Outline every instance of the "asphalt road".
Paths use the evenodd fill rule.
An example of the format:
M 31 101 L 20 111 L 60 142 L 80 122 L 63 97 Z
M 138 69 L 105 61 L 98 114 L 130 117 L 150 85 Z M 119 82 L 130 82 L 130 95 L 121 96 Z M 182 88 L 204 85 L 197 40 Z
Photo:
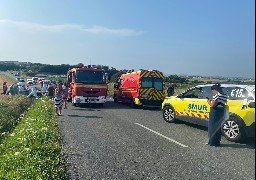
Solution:
M 108 179 L 114 180 L 139 179 L 198 179 L 255 179 L 255 144 L 253 139 L 244 144 L 233 143 L 228 141 L 222 137 L 221 147 L 211 147 L 204 145 L 207 141 L 207 128 L 185 123 L 168 124 L 162 118 L 161 111 L 150 109 L 145 110 L 141 109 L 133 109 L 126 105 L 113 103 L 110 99 L 103 107 L 74 107 L 69 104 L 68 109 L 64 109 L 62 116 L 58 117 L 58 120 L 66 162 L 68 179 L 93 179 L 97 180 Z

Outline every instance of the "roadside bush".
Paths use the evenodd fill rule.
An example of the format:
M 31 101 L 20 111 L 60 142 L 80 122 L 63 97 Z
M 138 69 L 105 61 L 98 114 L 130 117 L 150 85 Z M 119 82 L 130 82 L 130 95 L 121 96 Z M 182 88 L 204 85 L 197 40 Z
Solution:
M 14 128 L 17 124 L 20 116 L 28 109 L 31 104 L 32 100 L 23 95 L 15 95 L 11 96 L 1 95 L 0 98 L 0 141 L 2 136 L 2 135 L 7 134 L 5 133 L 9 132 L 14 129 Z

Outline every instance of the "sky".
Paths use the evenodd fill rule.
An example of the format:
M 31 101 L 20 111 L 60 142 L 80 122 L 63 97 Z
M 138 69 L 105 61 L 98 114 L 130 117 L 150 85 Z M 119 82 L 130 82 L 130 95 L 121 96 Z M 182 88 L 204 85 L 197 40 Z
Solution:
M 119 70 L 128 69 L 147 69 L 158 70 L 167 75 L 190 75 L 236 77 L 255 78 L 255 0 L 249 0 L 21 0 L 0 0 L 0 61 L 17 61 L 57 65 L 62 64 L 74 65 L 79 63 L 109 66 Z

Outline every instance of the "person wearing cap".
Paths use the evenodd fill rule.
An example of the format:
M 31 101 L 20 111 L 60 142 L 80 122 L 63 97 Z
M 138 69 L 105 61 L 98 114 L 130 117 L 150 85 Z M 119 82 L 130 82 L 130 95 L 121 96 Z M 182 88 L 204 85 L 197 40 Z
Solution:
M 218 146 L 220 145 L 221 137 L 221 126 L 222 122 L 224 119 L 225 111 L 225 107 L 227 103 L 227 96 L 224 94 L 223 93 L 220 84 L 216 84 L 216 85 L 211 86 L 212 94 L 213 92 L 213 97 L 212 99 L 208 99 L 207 101 L 210 106 L 210 112 L 208 124 L 208 137 L 209 139 L 207 144 L 211 146 Z

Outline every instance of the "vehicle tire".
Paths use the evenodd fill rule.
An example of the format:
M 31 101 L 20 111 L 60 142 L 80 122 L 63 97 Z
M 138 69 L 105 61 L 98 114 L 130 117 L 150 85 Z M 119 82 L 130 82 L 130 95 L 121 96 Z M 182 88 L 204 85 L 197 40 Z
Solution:
M 174 116 L 176 116 L 174 108 L 172 106 L 169 106 L 165 107 L 162 111 L 163 117 L 166 122 L 170 123 L 174 123 L 176 121 L 176 117 Z
M 104 105 L 104 103 L 100 103 L 99 102 L 98 107 L 103 107 Z
M 234 142 L 240 142 L 240 143 L 244 141 L 246 137 L 246 136 L 242 123 L 242 119 L 236 115 L 230 115 L 230 118 L 223 123 L 221 127 L 221 131 L 223 136 L 228 140 Z
M 118 103 L 118 101 L 115 95 L 113 98 L 114 99 L 114 103 Z

